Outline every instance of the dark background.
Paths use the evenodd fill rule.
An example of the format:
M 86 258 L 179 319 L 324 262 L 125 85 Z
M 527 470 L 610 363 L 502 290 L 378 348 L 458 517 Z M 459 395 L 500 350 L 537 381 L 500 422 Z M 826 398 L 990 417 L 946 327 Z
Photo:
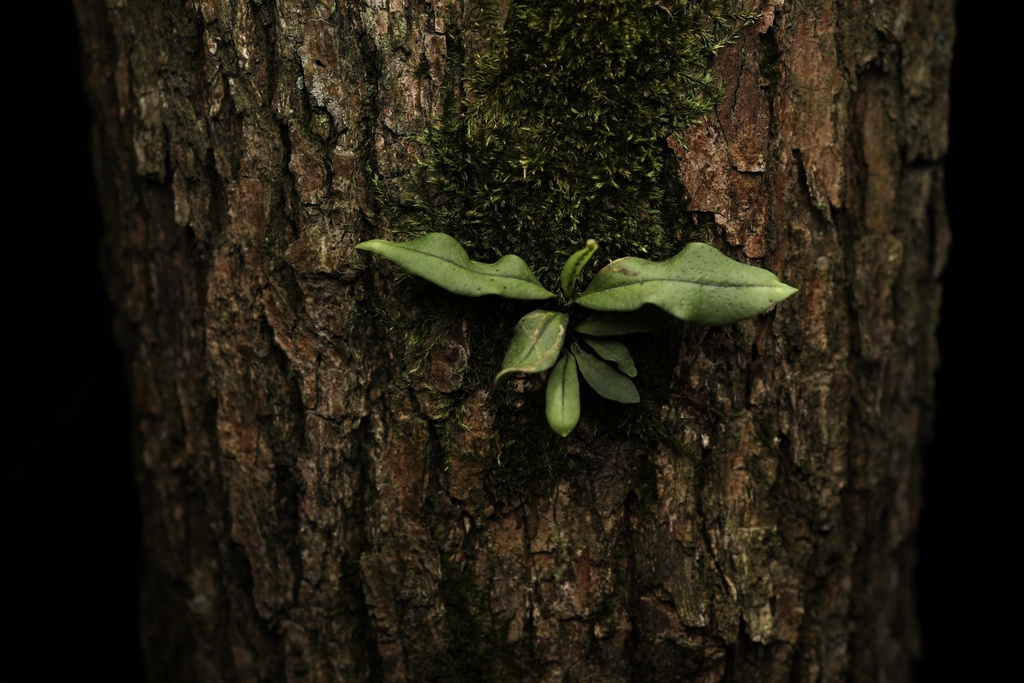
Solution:
M 27 306 L 22 319 L 33 323 L 19 341 L 14 375 L 28 401 L 20 407 L 27 419 L 12 418 L 15 470 L 13 528 L 27 535 L 20 547 L 25 556 L 7 559 L 28 569 L 27 586 L 16 585 L 12 602 L 28 606 L 19 622 L 43 654 L 33 669 L 96 672 L 106 681 L 142 681 L 143 673 L 136 637 L 137 588 L 142 569 L 139 516 L 130 460 L 131 421 L 122 359 L 113 341 L 111 315 L 97 263 L 101 227 L 89 155 L 89 110 L 80 82 L 77 29 L 70 4 L 59 3 L 56 60 L 32 77 L 45 84 L 27 109 L 44 129 L 44 150 L 24 150 L 9 166 L 16 173 L 45 174 L 47 192 L 34 200 L 51 224 L 13 226 L 26 245 L 14 247 L 13 272 L 20 273 L 15 286 L 28 288 L 11 297 Z M 1005 311 L 1021 219 L 1010 177 L 1021 175 L 1015 167 L 1019 115 L 1008 104 L 1019 83 L 1016 38 L 992 33 L 984 3 L 960 3 L 953 69 L 951 143 L 947 163 L 947 197 L 955 243 L 945 275 L 936 439 L 925 457 L 924 506 L 918 538 L 917 596 L 925 649 L 916 680 L 1000 680 L 1010 670 L 1011 652 L 1023 642 L 1018 569 L 1009 553 L 1022 540 L 1020 517 L 1010 500 L 1018 480 L 1010 476 L 1010 463 L 1020 458 L 1021 446 L 1010 439 L 1011 410 L 1020 405 L 1013 384 L 1021 369 L 1010 352 L 1013 335 Z M 54 167 L 69 172 L 56 197 L 50 182 Z

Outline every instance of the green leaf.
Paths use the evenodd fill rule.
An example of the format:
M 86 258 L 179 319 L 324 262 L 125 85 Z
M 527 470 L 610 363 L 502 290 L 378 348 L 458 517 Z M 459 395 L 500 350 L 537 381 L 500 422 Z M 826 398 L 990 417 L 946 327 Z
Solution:
M 624 344 L 616 340 L 591 337 L 584 335 L 584 339 L 591 348 L 604 360 L 615 363 L 620 371 L 630 377 L 636 377 L 637 373 L 634 362 L 628 349 Z
M 638 403 L 640 399 L 638 391 L 632 381 L 622 373 L 580 348 L 574 344 L 571 350 L 577 361 L 579 369 L 587 383 L 601 396 L 607 399 L 623 403 Z
M 669 318 L 664 312 L 652 305 L 646 305 L 635 311 L 625 312 L 593 312 L 574 329 L 582 334 L 600 337 L 615 336 L 653 330 L 661 326 Z
M 538 373 L 550 368 L 556 363 L 563 344 L 568 324 L 568 315 L 547 310 L 536 310 L 527 314 L 516 323 L 514 335 L 504 358 L 501 369 L 497 374 L 494 381 L 495 385 L 508 376 L 517 372 Z
M 575 288 L 575 285 L 584 267 L 596 251 L 598 247 L 598 243 L 592 239 L 588 239 L 584 247 L 570 256 L 565 263 L 561 272 L 560 279 L 561 288 L 564 295 L 567 299 L 571 296 Z
M 577 363 L 574 356 L 570 354 L 563 354 L 548 377 L 546 389 L 546 414 L 549 425 L 554 432 L 560 436 L 565 437 L 577 426 L 580 416 L 580 405 L 579 382 L 577 371 Z
M 505 255 L 495 263 L 489 264 L 471 260 L 463 247 L 452 237 L 443 233 L 430 233 L 408 242 L 394 242 L 378 239 L 366 241 L 356 245 L 357 249 L 373 252 L 394 262 L 405 270 L 445 289 L 455 294 L 476 297 L 492 294 L 511 299 L 542 300 L 556 296 L 541 285 L 529 267 L 519 256 Z
M 580 305 L 598 311 L 633 311 L 646 304 L 652 304 L 680 319 L 707 325 L 729 324 L 754 316 L 795 293 L 796 289 L 782 282 L 769 271 L 733 261 L 708 244 L 692 243 L 666 262 L 655 262 L 633 257 L 619 259 L 610 263 L 597 274 L 589 287 L 576 301 Z

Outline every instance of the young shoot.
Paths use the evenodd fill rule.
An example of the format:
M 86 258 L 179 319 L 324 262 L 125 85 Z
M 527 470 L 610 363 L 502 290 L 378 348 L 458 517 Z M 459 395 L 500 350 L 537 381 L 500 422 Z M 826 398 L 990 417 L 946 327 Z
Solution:
M 516 373 L 541 373 L 549 370 L 546 393 L 546 416 L 551 429 L 564 438 L 577 426 L 581 412 L 579 375 L 600 397 L 622 403 L 637 403 L 641 399 L 632 378 L 638 374 L 628 347 L 612 337 L 653 329 L 661 320 L 658 310 L 684 321 L 711 326 L 728 325 L 757 315 L 798 291 L 767 270 L 733 261 L 708 244 L 692 243 L 663 263 L 629 256 L 606 264 L 577 298 L 571 299 L 583 269 L 599 247 L 592 239 L 567 259 L 559 277 L 562 298 L 593 312 L 570 332 L 568 314 L 539 308 L 526 314 L 518 321 L 500 370 L 494 380 L 495 386 Z M 472 297 L 495 295 L 510 299 L 541 301 L 557 297 L 540 283 L 528 265 L 519 256 L 507 255 L 492 264 L 471 260 L 460 243 L 445 233 L 430 233 L 405 243 L 377 239 L 359 243 L 356 248 L 381 255 L 408 271 L 452 293 Z

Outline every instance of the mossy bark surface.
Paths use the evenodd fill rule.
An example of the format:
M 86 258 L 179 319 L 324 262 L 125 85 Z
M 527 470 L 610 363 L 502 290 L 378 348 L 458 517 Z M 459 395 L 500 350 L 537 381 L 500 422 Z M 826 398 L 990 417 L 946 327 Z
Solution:
M 953 0 L 907 0 L 867 3 L 569 0 L 125 1 L 76 0 L 93 106 L 96 164 L 107 226 L 104 259 L 119 335 L 130 362 L 147 561 L 143 592 L 143 639 L 152 681 L 905 681 L 917 646 L 910 587 L 921 450 L 930 430 L 940 272 L 949 246 L 942 199 Z M 801 291 L 765 316 L 711 331 L 677 324 L 633 341 L 642 404 L 625 408 L 584 393 L 581 426 L 563 441 L 545 424 L 543 384 L 524 380 L 497 391 L 489 386 L 521 304 L 458 301 L 353 249 L 358 242 L 441 227 L 465 240 L 476 259 L 515 250 L 543 276 L 591 236 L 603 244 L 598 257 L 669 255 L 693 238 L 711 241 L 735 258 L 768 268 Z M 638 70 L 658 44 L 635 12 L 649 12 L 694 37 L 732 35 L 731 43 L 700 52 L 682 84 L 659 89 L 669 74 Z M 591 51 L 610 66 L 598 86 L 578 44 L 605 35 Z M 545 222 L 500 223 L 534 197 Z M 636 85 L 638 110 L 622 114 L 621 83 Z M 560 83 L 577 98 L 559 110 Z M 695 76 L 710 55 L 711 85 Z M 579 139 L 577 158 L 558 144 Z M 689 42 L 671 54 L 684 65 Z

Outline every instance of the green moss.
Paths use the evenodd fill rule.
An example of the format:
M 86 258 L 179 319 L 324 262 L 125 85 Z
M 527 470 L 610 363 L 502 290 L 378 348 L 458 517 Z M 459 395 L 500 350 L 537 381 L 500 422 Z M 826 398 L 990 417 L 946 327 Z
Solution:
M 433 683 L 494 683 L 520 681 L 531 668 L 525 646 L 508 641 L 508 619 L 493 609 L 487 591 L 473 582 L 455 562 L 447 561 L 443 563 L 438 596 L 444 606 L 444 623 L 448 638 L 445 649 L 417 657 L 413 662 L 417 679 Z
M 553 433 L 548 426 L 544 412 L 544 399 L 543 380 L 538 377 L 528 377 L 525 381 L 527 390 L 520 394 L 507 386 L 496 391 L 496 430 L 500 436 L 498 458 L 484 470 L 484 482 L 489 496 L 496 502 L 506 504 L 549 491 L 557 482 L 566 479 L 575 468 L 575 462 L 567 453 L 565 440 Z
M 445 231 L 462 241 L 477 258 L 488 259 L 512 252 L 524 257 L 548 286 L 553 286 L 563 259 L 589 238 L 598 239 L 605 257 L 635 255 L 668 256 L 679 248 L 685 208 L 676 176 L 675 159 L 665 140 L 711 109 L 717 98 L 712 63 L 716 51 L 733 35 L 741 17 L 727 9 L 725 0 L 644 0 L 520 0 L 512 3 L 496 48 L 463 71 L 467 96 L 443 123 L 425 135 L 426 160 L 418 197 L 403 226 L 412 232 Z
M 422 164 L 401 194 L 408 199 L 388 203 L 394 230 L 410 235 L 444 231 L 461 241 L 474 259 L 490 261 L 510 252 L 522 256 L 548 288 L 555 290 L 561 265 L 588 238 L 597 239 L 602 249 L 582 277 L 585 283 L 610 258 L 633 255 L 665 259 L 701 233 L 687 211 L 674 155 L 666 141 L 710 110 L 719 98 L 713 71 L 713 57 L 747 19 L 725 0 L 512 0 L 502 26 L 496 28 L 498 3 L 484 6 L 472 21 L 493 26 L 481 33 L 490 40 L 488 53 L 472 63 L 465 60 L 464 28 L 449 20 L 448 44 L 449 60 L 444 89 L 447 117 L 423 136 Z M 543 388 L 528 396 L 505 390 L 495 394 L 502 456 L 488 473 L 488 487 L 498 500 L 509 500 L 564 476 L 573 467 L 562 440 L 549 433 L 543 413 Z M 465 378 L 467 390 L 490 383 L 518 317 L 530 309 L 517 303 L 471 304 L 471 362 Z M 662 432 L 643 421 L 645 433 Z

